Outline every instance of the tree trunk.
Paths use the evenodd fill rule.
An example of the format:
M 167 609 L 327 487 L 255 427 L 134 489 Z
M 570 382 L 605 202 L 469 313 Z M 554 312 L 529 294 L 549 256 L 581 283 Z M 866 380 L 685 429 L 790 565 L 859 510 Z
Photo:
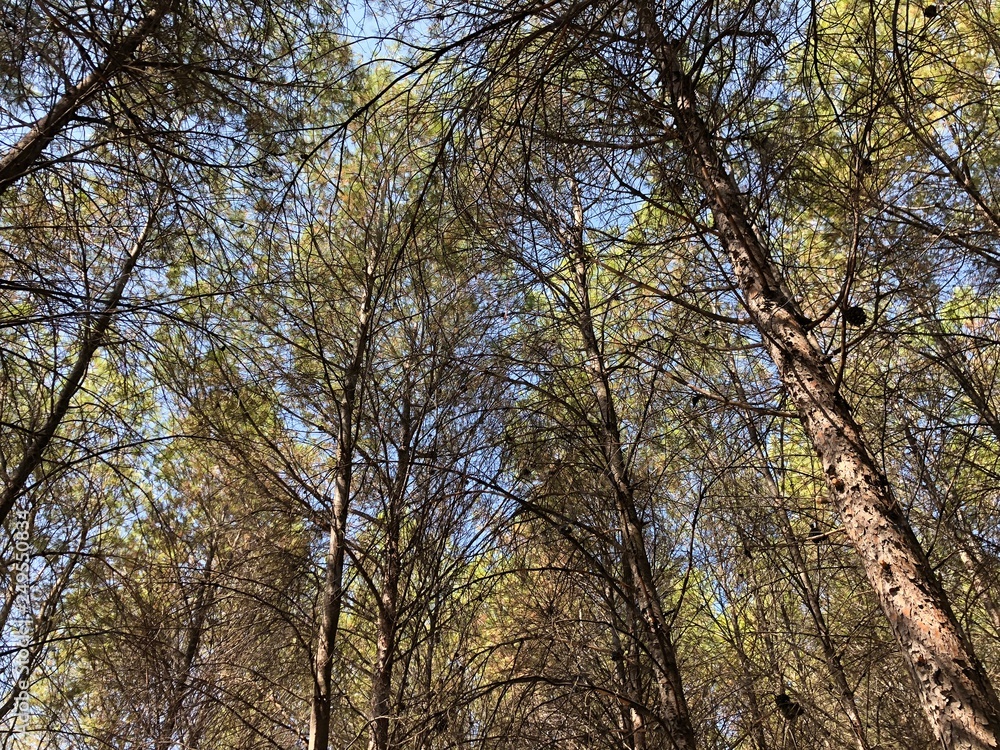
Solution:
M 928 357 L 944 368 L 953 377 L 973 406 L 976 412 L 995 437 L 1000 441 L 1000 417 L 994 409 L 988 395 L 989 389 L 983 387 L 981 382 L 969 365 L 962 352 L 952 339 L 952 335 L 947 332 L 941 322 L 927 306 L 919 306 L 938 350 L 938 355 Z
M 693 81 L 683 70 L 677 56 L 677 48 L 665 39 L 647 0 L 638 1 L 641 28 L 666 88 L 677 137 L 711 208 L 719 238 L 729 256 L 735 278 L 747 308 L 823 466 L 832 499 L 906 660 L 930 726 L 944 748 L 998 748 L 1000 707 L 992 687 L 954 615 L 945 594 L 891 490 L 887 480 L 871 454 L 844 398 L 840 395 L 819 348 L 807 330 L 808 322 L 784 288 L 766 249 L 751 226 L 737 186 L 718 156 L 709 130 L 697 110 Z
M 739 660 L 741 675 L 741 688 L 745 696 L 750 713 L 751 725 L 749 734 L 752 739 L 755 750 L 769 750 L 764 728 L 764 716 L 761 710 L 753 677 L 754 665 L 747 654 L 742 641 L 743 637 L 740 625 L 740 618 L 737 616 L 732 618 L 730 626 L 733 637 L 733 646 Z
M 146 13 L 135 29 L 116 46 L 111 49 L 102 63 L 82 81 L 68 90 L 44 116 L 35 121 L 25 135 L 0 158 L 0 195 L 27 173 L 48 146 L 71 122 L 81 108 L 104 88 L 127 64 L 138 48 L 158 26 L 173 4 L 170 0 L 156 4 Z
M 57 624 L 56 619 L 63 596 L 68 588 L 74 571 L 83 557 L 90 529 L 89 524 L 81 530 L 80 540 L 63 570 L 53 583 L 40 609 L 39 615 L 33 624 L 31 633 L 32 639 L 28 647 L 29 658 L 27 663 L 19 672 L 15 673 L 11 692 L 0 706 L 0 720 L 4 719 L 16 706 L 21 693 L 19 686 L 22 680 L 27 680 L 44 655 L 44 651 Z M 17 594 L 15 587 L 13 596 Z
M 349 508 L 355 446 L 354 418 L 356 413 L 359 383 L 369 342 L 371 322 L 372 288 L 371 273 L 359 317 L 358 333 L 351 360 L 345 373 L 342 395 L 338 406 L 339 418 L 335 484 L 321 610 L 321 616 L 314 667 L 308 750 L 328 750 L 329 736 L 332 700 L 332 675 L 333 657 L 342 605 L 346 531 Z
M 635 505 L 633 484 L 622 447 L 620 429 L 608 371 L 594 328 L 588 285 L 589 266 L 584 242 L 583 211 L 578 185 L 573 181 L 573 205 L 574 211 L 572 233 L 563 239 L 573 256 L 578 300 L 576 325 L 582 338 L 587 359 L 587 371 L 597 403 L 599 415 L 598 437 L 621 523 L 625 561 L 633 580 L 639 611 L 650 639 L 650 650 L 654 660 L 663 719 L 676 750 L 692 750 L 697 747 L 672 640 L 670 624 L 663 611 L 645 546 L 645 538 Z
M 791 557 L 800 593 L 816 629 L 816 633 L 842 710 L 848 721 L 858 750 L 869 750 L 871 746 L 857 706 L 854 692 L 850 685 L 839 654 L 832 637 L 822 609 L 819 592 L 810 577 L 799 539 L 795 535 L 790 523 L 783 493 L 767 459 L 763 438 L 751 418 L 747 418 L 746 423 L 757 453 L 762 462 L 762 475 L 767 486 L 778 505 L 778 523 L 786 546 Z M 746 402 L 747 397 L 740 387 L 742 401 Z
M 607 587 L 606 597 L 611 613 L 611 624 L 610 631 L 614 652 L 612 656 L 618 681 L 626 693 L 628 703 L 622 702 L 620 708 L 622 731 L 622 744 L 629 750 L 648 750 L 646 716 L 636 708 L 643 703 L 640 669 L 635 646 L 639 628 L 635 614 L 635 608 L 629 602 L 625 602 L 625 615 L 627 626 L 617 615 L 613 588 Z M 627 565 L 622 572 L 626 580 L 623 589 L 627 592 L 635 589 L 628 583 L 629 575 Z M 627 646 L 622 643 L 619 633 L 620 628 L 627 632 L 629 641 Z
M 779 521 L 785 541 L 790 553 L 801 595 L 816 629 L 816 637 L 820 644 L 835 690 L 840 707 L 849 724 L 858 750 L 869 750 L 871 746 L 857 706 L 854 692 L 850 685 L 838 651 L 835 645 L 821 607 L 820 596 L 809 574 L 798 540 L 793 533 L 785 507 L 780 507 L 779 512 Z M 772 485 L 776 493 L 778 486 Z
M 345 556 L 345 540 L 351 482 L 353 452 L 347 444 L 338 445 L 337 470 L 322 600 L 321 618 L 314 667 L 314 687 L 310 713 L 309 750 L 326 750 L 329 746 L 329 735 L 332 699 L 332 674 L 333 654 L 339 623 L 343 592 L 343 571 Z M 346 399 L 341 417 L 342 426 L 341 436 L 346 434 L 343 428 L 345 417 L 348 421 L 346 432 L 354 434 L 347 414 L 353 415 L 353 399 Z
M 209 548 L 203 579 L 199 582 L 192 622 L 189 629 L 180 667 L 180 678 L 173 687 L 172 694 L 159 736 L 154 745 L 155 750 L 167 750 L 174 745 L 174 734 L 178 721 L 182 716 L 185 700 L 190 692 L 192 675 L 205 633 L 207 616 L 214 603 L 215 597 L 215 583 L 212 579 L 215 560 L 215 550 L 214 545 Z
M 387 547 L 385 551 L 384 579 L 378 609 L 376 661 L 373 669 L 369 750 L 388 750 L 390 734 L 390 710 L 393 669 L 397 652 L 396 639 L 398 624 L 398 595 L 401 572 L 400 545 L 400 534 L 405 495 L 411 464 L 413 429 L 411 418 L 411 402 L 407 383 L 407 391 L 403 396 L 401 408 L 402 433 L 398 450 L 397 472 L 390 493 L 387 517 Z
M 81 338 L 80 348 L 73 366 L 67 376 L 56 401 L 42 426 L 34 432 L 21 460 L 7 481 L 0 497 L 0 525 L 4 522 L 12 510 L 18 498 L 24 490 L 32 474 L 42 462 L 45 452 L 70 408 L 73 398 L 81 387 L 93 357 L 103 343 L 107 332 L 120 303 L 126 287 L 151 233 L 156 213 L 155 208 L 151 213 L 141 235 L 134 244 L 112 289 L 99 314 L 86 328 Z

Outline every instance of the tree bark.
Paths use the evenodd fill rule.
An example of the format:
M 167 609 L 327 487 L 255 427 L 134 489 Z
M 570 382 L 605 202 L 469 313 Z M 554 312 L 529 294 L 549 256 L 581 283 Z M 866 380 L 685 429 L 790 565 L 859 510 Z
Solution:
M 951 607 L 885 476 L 875 461 L 808 328 L 808 322 L 785 289 L 769 254 L 749 221 L 739 190 L 716 150 L 708 127 L 698 112 L 693 81 L 680 64 L 676 47 L 665 39 L 648 0 L 639 0 L 638 8 L 644 40 L 659 67 L 677 137 L 711 209 L 719 237 L 730 259 L 732 270 L 746 306 L 822 464 L 831 497 L 906 660 L 930 726 L 944 748 L 997 748 L 1000 744 L 1000 703 Z
M 136 27 L 117 45 L 109 50 L 108 54 L 98 67 L 59 99 L 46 114 L 32 123 L 27 133 L 18 140 L 0 159 L 0 195 L 27 173 L 48 146 L 72 121 L 82 107 L 108 85 L 109 81 L 124 68 L 139 47 L 159 25 L 173 4 L 172 0 L 156 4 L 146 13 Z
M 369 745 L 370 750 L 388 750 L 390 735 L 390 712 L 392 679 L 397 651 L 396 640 L 398 625 L 398 596 L 401 572 L 400 534 L 404 502 L 411 465 L 413 430 L 409 389 L 407 384 L 401 407 L 402 434 L 398 448 L 397 472 L 391 489 L 387 519 L 387 546 L 385 552 L 384 578 L 378 610 L 376 655 L 372 681 L 371 714 Z
M 631 652 L 632 642 L 628 651 L 624 647 L 618 633 L 619 623 L 617 617 L 613 611 L 610 631 L 614 653 L 612 657 L 618 682 L 623 687 L 630 702 L 634 704 L 640 702 L 641 696 L 636 678 L 637 666 Z M 644 717 L 631 705 L 620 703 L 619 708 L 622 729 L 621 733 L 622 745 L 629 750 L 646 750 L 646 731 Z M 634 636 L 634 628 L 630 626 L 635 620 L 632 607 L 626 607 L 626 614 L 630 624 L 629 630 L 630 642 Z M 609 606 L 614 607 L 613 595 L 609 587 L 606 595 Z

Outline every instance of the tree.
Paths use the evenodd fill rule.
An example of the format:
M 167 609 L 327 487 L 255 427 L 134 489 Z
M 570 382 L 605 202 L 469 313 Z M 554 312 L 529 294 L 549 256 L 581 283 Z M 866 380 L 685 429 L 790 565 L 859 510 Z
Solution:
M 998 230 L 995 23 L 980 4 L 747 3 L 553 2 L 382 5 L 374 18 L 356 9 L 278 1 L 217 9 L 199 2 L 72 4 L 43 0 L 0 16 L 0 476 L 1 625 L 10 633 L 14 611 L 32 611 L 27 664 L 0 648 L 0 722 L 52 746 L 227 747 L 516 750 L 555 745 L 573 750 L 997 748 L 1000 711 L 991 683 L 1000 662 L 998 591 L 1000 410 L 996 403 Z M 32 596 L 12 576 L 25 533 L 9 508 L 28 508 Z M 17 713 L 27 679 L 31 711 Z
M 545 86 L 540 78 L 527 77 L 539 70 L 560 70 L 564 107 L 584 121 L 571 131 L 555 129 L 555 139 L 580 140 L 579 129 L 602 130 L 599 118 L 588 119 L 584 105 L 594 86 L 582 81 L 576 70 L 599 71 L 604 101 L 633 103 L 632 129 L 658 134 L 656 146 L 670 140 L 679 173 L 696 187 L 714 226 L 692 226 L 725 255 L 719 261 L 750 322 L 821 461 L 828 488 L 914 678 L 927 717 L 941 742 L 948 747 L 996 747 L 1000 704 L 888 482 L 867 443 L 816 336 L 816 323 L 785 279 L 770 240 L 753 217 L 736 176 L 740 163 L 730 164 L 717 133 L 722 124 L 740 123 L 742 99 L 725 95 L 728 78 L 741 73 L 721 43 L 745 38 L 747 51 L 754 56 L 777 32 L 766 25 L 768 17 L 727 11 L 717 18 L 638 2 L 629 8 L 597 5 L 531 7 L 513 16 L 484 17 L 482 29 L 514 28 L 525 18 L 537 19 L 521 37 L 468 35 L 468 47 L 485 50 L 474 62 L 483 84 L 469 89 L 472 97 L 485 100 L 515 75 L 537 91 Z M 530 120 L 521 108 L 511 120 L 512 132 L 549 136 L 550 122 Z M 703 103 L 706 88 L 714 89 L 716 99 L 734 107 L 725 121 Z M 771 70 L 765 64 L 747 71 L 753 84 L 763 86 Z M 621 130 L 608 139 L 620 143 Z M 777 76 L 784 72 L 776 60 Z M 516 59 L 519 73 L 510 67 Z

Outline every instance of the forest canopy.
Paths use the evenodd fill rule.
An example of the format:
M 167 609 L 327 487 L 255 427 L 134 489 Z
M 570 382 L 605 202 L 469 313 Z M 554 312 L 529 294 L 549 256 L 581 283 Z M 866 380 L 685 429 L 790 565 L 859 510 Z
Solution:
M 0 8 L 0 749 L 523 750 L 1000 750 L 1000 237 L 1000 4 L 992 0 L 927 3 L 839 0 L 482 0 L 476 3 L 151 0 L 19 0 Z

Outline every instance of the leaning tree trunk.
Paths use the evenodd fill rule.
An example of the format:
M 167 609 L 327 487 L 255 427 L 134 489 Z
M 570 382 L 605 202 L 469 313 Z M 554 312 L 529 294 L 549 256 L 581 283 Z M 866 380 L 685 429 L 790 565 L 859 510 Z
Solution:
M 67 375 L 55 401 L 43 424 L 34 431 L 21 459 L 12 473 L 6 480 L 4 488 L 0 495 L 0 525 L 4 522 L 13 509 L 19 497 L 25 492 L 31 478 L 42 463 L 49 446 L 72 405 L 73 398 L 82 386 L 93 358 L 105 341 L 107 333 L 120 306 L 125 290 L 146 247 L 153 229 L 156 216 L 155 210 L 150 213 L 142 233 L 130 250 L 117 279 L 99 312 L 85 328 L 80 340 L 80 345 L 73 366 Z
M 23 136 L 0 157 L 0 196 L 31 169 L 51 142 L 73 122 L 81 108 L 101 92 L 108 89 L 112 80 L 127 66 L 142 43 L 154 32 L 173 5 L 172 0 L 154 4 L 136 26 L 122 41 L 109 50 L 104 60 L 88 75 L 59 98 L 47 113 L 34 122 Z
M 944 748 L 997 748 L 1000 744 L 1000 705 L 989 681 L 951 609 L 949 602 L 885 477 L 870 452 L 860 429 L 826 365 L 822 352 L 808 330 L 809 323 L 785 289 L 774 264 L 750 222 L 739 191 L 716 150 L 708 127 L 698 112 L 693 82 L 678 60 L 677 47 L 664 37 L 648 0 L 639 0 L 638 7 L 645 42 L 659 67 L 673 121 L 675 134 L 712 211 L 718 235 L 729 257 L 738 288 L 784 386 L 821 461 L 831 497 L 904 656 L 931 728 Z
M 624 560 L 632 579 L 640 615 L 649 637 L 661 707 L 662 717 L 675 750 L 695 750 L 696 741 L 673 644 L 670 623 L 663 610 L 646 549 L 642 526 L 635 506 L 634 485 L 623 451 L 619 421 L 611 386 L 610 376 L 594 327 L 588 282 L 589 267 L 583 233 L 583 210 L 578 185 L 573 181 L 573 221 L 571 232 L 562 237 L 566 248 L 573 255 L 575 283 L 578 298 L 575 324 L 583 340 L 587 372 L 598 406 L 598 424 L 596 429 L 622 528 Z

